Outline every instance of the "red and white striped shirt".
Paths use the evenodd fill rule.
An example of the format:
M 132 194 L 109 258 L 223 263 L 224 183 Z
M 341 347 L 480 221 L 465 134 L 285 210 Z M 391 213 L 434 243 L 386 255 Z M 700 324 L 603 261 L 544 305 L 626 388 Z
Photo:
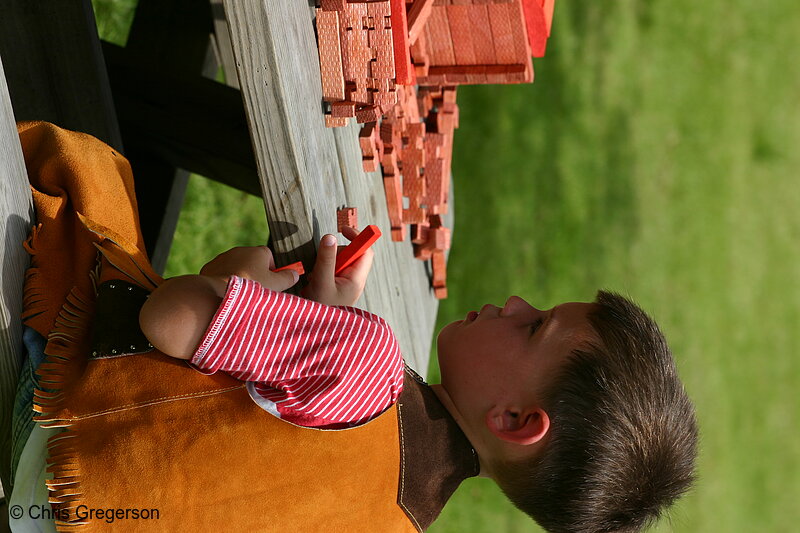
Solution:
M 254 281 L 232 276 L 229 281 L 226 294 L 191 361 L 193 365 L 205 373 L 223 371 L 236 378 L 248 382 L 247 387 L 254 401 L 275 415 L 297 425 L 330 429 L 347 428 L 367 422 L 395 403 L 402 389 L 404 364 L 395 336 L 386 322 L 378 316 L 354 307 L 326 305 L 266 288 Z

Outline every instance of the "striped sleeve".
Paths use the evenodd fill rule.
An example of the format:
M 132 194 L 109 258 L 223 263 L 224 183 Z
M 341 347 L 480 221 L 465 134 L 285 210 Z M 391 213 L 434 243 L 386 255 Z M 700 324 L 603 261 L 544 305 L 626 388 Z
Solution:
M 259 405 L 290 422 L 306 427 L 344 428 L 364 423 L 394 404 L 402 390 L 404 365 L 396 338 L 384 319 L 355 307 L 332 307 L 299 297 L 265 288 L 256 282 L 232 276 L 229 281 L 226 294 L 191 361 L 201 371 L 209 373 L 221 371 L 248 382 L 248 390 Z

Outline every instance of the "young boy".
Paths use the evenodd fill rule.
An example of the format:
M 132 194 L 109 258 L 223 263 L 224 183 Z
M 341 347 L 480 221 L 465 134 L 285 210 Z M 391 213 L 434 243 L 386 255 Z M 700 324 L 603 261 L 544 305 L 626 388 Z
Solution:
M 502 308 L 490 304 L 443 328 L 437 339 L 442 384 L 429 386 L 446 414 L 464 434 L 469 451 L 458 459 L 465 466 L 455 482 L 476 473 L 493 479 L 514 504 L 551 532 L 637 531 L 653 521 L 692 484 L 697 435 L 693 409 L 679 381 L 669 349 L 655 323 L 635 305 L 617 294 L 600 291 L 595 303 L 565 303 L 543 312 L 516 296 L 510 297 Z M 403 362 L 387 324 L 378 317 L 352 307 L 362 292 L 373 258 L 371 251 L 340 277 L 334 277 L 335 237 L 326 235 L 322 241 L 311 280 L 301 298 L 281 293 L 298 280 L 290 271 L 275 273 L 271 252 L 265 247 L 232 249 L 207 264 L 199 275 L 170 279 L 153 292 L 139 314 L 142 331 L 159 351 L 177 358 L 188 359 L 201 372 L 223 371 L 247 382 L 251 399 L 274 415 L 300 426 L 330 429 L 357 427 L 379 416 L 399 400 L 403 404 Z M 423 521 L 408 511 L 418 530 L 428 526 L 455 487 L 451 485 Z M 469 452 L 477 454 L 477 465 L 470 465 Z M 351 239 L 357 232 L 347 227 L 344 235 Z
M 501 308 L 489 305 L 444 328 L 438 338 L 442 383 L 429 387 L 405 367 L 390 327 L 376 315 L 351 307 L 362 292 L 372 261 L 371 251 L 338 277 L 334 276 L 335 246 L 322 246 L 303 298 L 281 293 L 297 281 L 291 272 L 274 273 L 271 253 L 264 247 L 232 249 L 209 263 L 199 274 L 164 281 L 149 267 L 139 227 L 130 166 L 118 153 L 92 137 L 41 122 L 18 124 L 38 221 L 26 244 L 33 265 L 26 274 L 24 323 L 47 341 L 32 405 L 43 428 L 54 428 L 43 453 L 40 438 L 28 440 L 17 472 L 37 475 L 49 494 L 31 501 L 25 519 L 50 518 L 61 531 L 94 530 L 401 532 L 425 531 L 462 480 L 478 474 L 493 478 L 513 502 L 550 531 L 634 531 L 655 518 L 691 484 L 697 432 L 692 409 L 678 379 L 669 350 L 658 328 L 639 308 L 615 294 L 600 292 L 594 304 L 569 303 L 541 312 L 514 296 Z

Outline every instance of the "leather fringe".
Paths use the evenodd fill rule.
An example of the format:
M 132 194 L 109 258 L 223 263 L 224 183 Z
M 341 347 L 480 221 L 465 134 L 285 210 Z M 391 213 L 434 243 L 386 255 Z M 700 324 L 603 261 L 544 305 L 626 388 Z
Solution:
M 152 269 L 143 253 L 113 240 L 116 234 L 80 216 L 82 222 L 98 236 L 96 266 L 89 273 L 93 293 L 85 294 L 76 287 L 69 292 L 52 328 L 48 335 L 45 350 L 47 357 L 37 370 L 40 387 L 34 391 L 34 420 L 45 428 L 61 427 L 66 430 L 48 439 L 47 473 L 53 473 L 53 479 L 47 481 L 49 501 L 53 508 L 57 530 L 61 532 L 77 532 L 85 529 L 89 522 L 78 518 L 75 512 L 82 499 L 80 472 L 73 442 L 80 437 L 80 430 L 75 427 L 77 420 L 69 415 L 66 399 L 68 387 L 79 378 L 86 363 L 89 350 L 89 328 L 94 313 L 97 290 L 102 275 L 126 278 L 149 290 L 154 290 L 163 280 Z M 31 255 L 31 267 L 26 276 L 25 293 L 25 317 L 33 317 L 42 312 L 49 303 L 36 271 L 36 236 L 39 230 L 35 227 L 26 244 L 26 249 Z
M 79 433 L 70 420 L 64 416 L 65 391 L 78 375 L 88 349 L 88 327 L 94 308 L 94 298 L 80 293 L 75 287 L 69 294 L 58 316 L 45 348 L 46 360 L 37 370 L 40 387 L 34 391 L 34 411 L 39 414 L 33 419 L 43 427 L 63 427 L 65 431 L 52 436 L 48 440 L 47 472 L 54 474 L 52 479 L 47 481 L 50 503 L 54 510 L 55 522 L 58 531 L 79 531 L 88 523 L 76 517 L 75 509 L 81 501 L 80 475 L 77 465 L 73 444 Z M 96 269 L 90 274 L 95 277 Z

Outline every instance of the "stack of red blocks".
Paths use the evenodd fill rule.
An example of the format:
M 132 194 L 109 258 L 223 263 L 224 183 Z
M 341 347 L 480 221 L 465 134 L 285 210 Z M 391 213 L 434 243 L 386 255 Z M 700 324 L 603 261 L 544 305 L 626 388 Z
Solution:
M 365 125 L 359 136 L 365 172 L 374 172 L 381 166 L 393 241 L 404 241 L 410 228 L 415 257 L 432 261 L 433 288 L 437 298 L 446 297 L 445 251 L 450 247 L 450 230 L 442 225 L 441 215 L 446 214 L 454 130 L 459 126 L 455 86 L 461 84 L 508 83 L 533 81 L 532 57 L 543 57 L 551 29 L 555 0 L 322 0 L 317 12 L 317 26 L 324 101 L 331 103 L 331 111 L 325 117 L 327 127 L 344 126 L 351 116 Z

